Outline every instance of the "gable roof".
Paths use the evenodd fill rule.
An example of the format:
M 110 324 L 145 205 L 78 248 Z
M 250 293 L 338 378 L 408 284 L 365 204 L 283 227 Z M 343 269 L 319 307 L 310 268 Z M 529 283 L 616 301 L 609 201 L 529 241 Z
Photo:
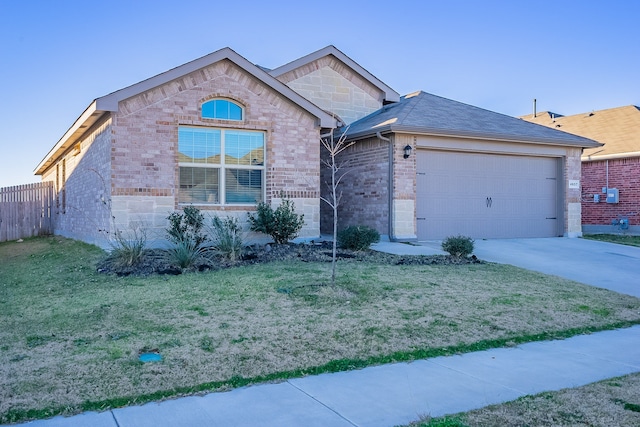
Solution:
M 339 50 L 334 45 L 330 45 L 324 48 L 270 71 L 269 74 L 276 78 L 288 72 L 325 57 L 331 55 L 335 57 L 365 79 L 384 94 L 384 101 L 389 102 L 399 102 L 400 96 L 398 93 Z
M 466 137 L 517 142 L 550 144 L 583 147 L 598 147 L 599 143 L 586 138 L 561 132 L 505 115 L 424 92 L 420 91 L 403 96 L 398 104 L 390 104 L 375 112 L 351 124 L 347 131 L 348 138 L 352 140 L 375 135 L 379 133 L 400 132 L 459 137 Z
M 573 134 L 589 138 L 604 143 L 603 147 L 586 149 L 582 156 L 582 160 L 603 160 L 608 158 L 635 157 L 640 156 L 640 109 L 636 106 L 631 105 L 568 116 L 564 116 L 546 112 L 523 116 L 522 119 Z
M 329 114 L 279 81 L 264 70 L 248 61 L 231 49 L 227 47 L 132 85 L 96 99 L 91 103 L 38 165 L 34 171 L 36 175 L 42 174 L 53 162 L 58 155 L 72 146 L 84 134 L 86 130 L 100 119 L 105 113 L 117 111 L 119 102 L 164 84 L 200 69 L 216 63 L 222 60 L 229 60 L 264 84 L 277 92 L 317 118 L 319 126 L 325 128 L 336 128 L 336 120 Z

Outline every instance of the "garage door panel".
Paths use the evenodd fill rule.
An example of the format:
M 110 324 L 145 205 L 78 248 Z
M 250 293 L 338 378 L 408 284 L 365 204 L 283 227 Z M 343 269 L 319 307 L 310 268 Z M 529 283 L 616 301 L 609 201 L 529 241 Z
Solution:
M 557 159 L 537 157 L 417 150 L 417 216 L 418 238 L 423 239 L 440 239 L 453 235 L 461 234 L 476 238 L 547 237 L 556 236 L 558 227 L 557 210 Z

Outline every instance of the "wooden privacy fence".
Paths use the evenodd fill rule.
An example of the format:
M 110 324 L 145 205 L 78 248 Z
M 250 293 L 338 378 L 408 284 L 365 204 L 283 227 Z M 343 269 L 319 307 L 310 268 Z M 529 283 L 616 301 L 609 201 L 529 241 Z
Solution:
M 54 199 L 54 190 L 52 181 L 42 183 L 30 184 L 10 187 L 0 188 L 0 242 L 53 233 L 52 206 Z

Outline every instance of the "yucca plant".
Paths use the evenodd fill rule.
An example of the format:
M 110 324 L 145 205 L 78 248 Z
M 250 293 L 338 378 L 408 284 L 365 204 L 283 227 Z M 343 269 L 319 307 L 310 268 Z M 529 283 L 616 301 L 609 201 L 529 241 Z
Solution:
M 243 245 L 244 233 L 237 217 L 231 217 L 221 218 L 214 215 L 209 232 L 211 240 L 211 249 L 224 258 L 232 262 L 240 259 L 243 251 Z

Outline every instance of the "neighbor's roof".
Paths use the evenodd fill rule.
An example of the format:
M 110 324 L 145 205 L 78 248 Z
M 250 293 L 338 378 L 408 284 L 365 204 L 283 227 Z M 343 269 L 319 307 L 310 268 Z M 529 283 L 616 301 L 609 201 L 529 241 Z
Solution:
M 636 106 L 631 105 L 569 116 L 563 116 L 547 112 L 537 113 L 535 117 L 531 115 L 523 116 L 522 119 L 573 134 L 589 138 L 604 143 L 603 147 L 586 149 L 582 156 L 582 160 L 604 160 L 608 158 L 635 157 L 640 156 L 640 109 Z
M 384 98 L 382 101 L 391 102 L 398 102 L 401 96 L 394 90 L 339 50 L 334 45 L 330 45 L 324 48 L 300 58 L 268 72 L 276 78 L 288 72 L 299 68 L 312 62 L 330 55 L 335 57 L 365 79 L 382 93 Z
M 88 128 L 99 120 L 105 113 L 118 111 L 118 102 L 142 93 L 222 60 L 229 60 L 263 83 L 281 94 L 317 118 L 320 126 L 326 128 L 332 128 L 336 126 L 336 120 L 329 114 L 272 76 L 262 68 L 253 64 L 229 48 L 224 48 L 217 51 L 130 86 L 96 99 L 86 109 L 38 165 L 35 170 L 36 175 L 42 174 L 55 160 L 62 153 L 72 146 L 81 138 Z
M 348 139 L 358 139 L 380 133 L 398 132 L 487 139 L 518 142 L 552 144 L 582 147 L 596 147 L 600 144 L 592 140 L 558 131 L 524 121 L 520 119 L 487 110 L 427 93 L 419 91 L 402 97 L 398 103 L 387 105 L 381 109 L 351 124 L 347 131 Z

